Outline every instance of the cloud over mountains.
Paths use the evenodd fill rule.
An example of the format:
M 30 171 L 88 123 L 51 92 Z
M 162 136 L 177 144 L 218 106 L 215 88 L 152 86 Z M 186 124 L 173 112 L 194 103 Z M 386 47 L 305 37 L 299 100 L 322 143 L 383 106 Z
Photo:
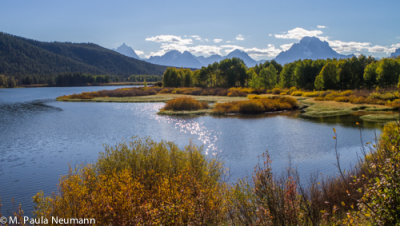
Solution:
M 187 35 L 181 36 L 177 35 L 165 34 L 158 35 L 145 38 L 146 41 L 159 44 L 159 50 L 143 53 L 141 51 L 141 57 L 148 58 L 152 56 L 161 56 L 172 50 L 177 50 L 181 52 L 187 51 L 197 56 L 225 55 L 236 49 L 243 51 L 256 60 L 267 59 L 271 59 L 277 56 L 280 52 L 288 50 L 295 42 L 300 40 L 304 37 L 316 37 L 323 41 L 328 42 L 332 49 L 341 54 L 354 54 L 356 55 L 363 54 L 367 55 L 384 54 L 388 55 L 400 47 L 400 43 L 396 43 L 389 46 L 375 45 L 369 42 L 347 41 L 335 39 L 324 34 L 324 32 L 328 27 L 324 25 L 318 25 L 313 29 L 308 29 L 301 27 L 296 27 L 284 32 L 266 35 L 265 46 L 255 46 L 251 47 L 245 46 L 247 40 L 243 34 L 238 34 L 228 39 L 223 39 L 220 37 L 203 37 L 199 35 Z M 279 45 L 273 44 L 270 42 L 279 43 L 284 43 Z M 267 41 L 268 39 L 273 39 L 273 41 Z

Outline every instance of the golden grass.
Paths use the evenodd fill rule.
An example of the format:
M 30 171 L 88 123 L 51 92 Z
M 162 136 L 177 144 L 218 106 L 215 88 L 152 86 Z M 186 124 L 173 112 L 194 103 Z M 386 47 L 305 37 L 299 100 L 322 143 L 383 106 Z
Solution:
M 267 112 L 271 112 L 287 110 L 293 110 L 298 108 L 298 104 L 296 99 L 288 97 L 271 97 L 255 99 L 251 99 L 242 101 L 238 101 L 222 103 L 217 103 L 213 109 L 213 113 L 218 114 L 228 114 L 232 113 L 249 114 L 258 114 Z
M 207 109 L 208 107 L 208 103 L 206 102 L 201 102 L 191 97 L 179 97 L 168 101 L 162 110 L 182 111 L 193 111 L 203 109 Z

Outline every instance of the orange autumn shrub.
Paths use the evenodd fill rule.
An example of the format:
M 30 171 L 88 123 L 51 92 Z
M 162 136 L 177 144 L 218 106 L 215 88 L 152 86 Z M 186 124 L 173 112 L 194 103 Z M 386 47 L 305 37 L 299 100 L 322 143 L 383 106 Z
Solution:
M 96 218 L 96 225 L 141 225 L 146 224 L 169 225 L 173 224 L 184 225 L 217 225 L 225 221 L 227 212 L 225 195 L 227 191 L 227 185 L 220 180 L 223 173 L 221 164 L 215 160 L 207 160 L 197 147 L 190 145 L 184 149 L 180 149 L 172 143 L 162 142 L 158 143 L 148 139 L 136 139 L 129 143 L 123 143 L 114 147 L 106 147 L 106 151 L 101 154 L 96 164 L 87 166 L 81 169 L 71 170 L 69 174 L 61 179 L 58 193 L 48 197 L 41 192 L 34 197 L 36 217 L 47 217 L 56 216 L 64 218 Z
M 163 110 L 174 110 L 172 111 L 194 110 L 207 109 L 208 107 L 208 103 L 206 102 L 201 102 L 191 97 L 180 97 L 171 100 L 167 102 Z

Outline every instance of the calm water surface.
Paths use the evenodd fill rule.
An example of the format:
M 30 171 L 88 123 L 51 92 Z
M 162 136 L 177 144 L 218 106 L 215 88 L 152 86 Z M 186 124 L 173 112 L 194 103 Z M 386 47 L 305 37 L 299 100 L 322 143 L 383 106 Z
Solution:
M 321 173 L 325 175 L 336 175 L 333 133 L 331 128 L 335 127 L 338 133 L 338 149 L 341 154 L 342 165 L 348 167 L 355 164 L 360 153 L 360 131 L 354 125 L 356 119 L 351 117 L 331 119 L 317 122 L 299 118 L 294 115 L 273 115 L 266 117 L 214 117 L 206 116 L 190 118 L 160 116 L 155 113 L 164 105 L 160 103 L 80 103 L 56 102 L 55 97 L 62 95 L 104 89 L 113 89 L 117 87 L 64 87 L 62 88 L 38 88 L 0 89 L 0 197 L 3 204 L 2 213 L 7 216 L 20 202 L 28 215 L 32 210 L 32 196 L 42 189 L 47 194 L 57 191 L 57 184 L 61 175 L 66 175 L 69 167 L 95 162 L 99 152 L 103 151 L 103 144 L 112 145 L 135 136 L 150 137 L 155 140 L 165 140 L 172 141 L 184 148 L 191 141 L 195 144 L 204 146 L 204 153 L 211 157 L 216 155 L 230 170 L 229 181 L 235 181 L 239 178 L 250 176 L 258 160 L 259 155 L 268 150 L 271 156 L 274 172 L 281 173 L 286 169 L 291 158 L 292 165 L 297 167 L 305 181 L 311 173 Z M 363 141 L 373 141 L 380 130 L 369 125 L 362 132 Z

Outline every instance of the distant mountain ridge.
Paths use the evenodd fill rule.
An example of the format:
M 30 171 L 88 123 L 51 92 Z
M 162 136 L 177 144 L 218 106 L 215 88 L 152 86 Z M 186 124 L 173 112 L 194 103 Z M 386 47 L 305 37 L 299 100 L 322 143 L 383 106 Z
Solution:
M 48 42 L 42 42 L 24 38 L 0 32 L 0 74 L 17 76 L 30 75 L 43 75 L 48 76 L 62 73 L 75 72 L 127 76 L 134 74 L 143 74 L 160 75 L 164 72 L 165 67 L 138 60 L 120 54 L 116 52 L 91 43 Z
M 117 52 L 123 55 L 137 59 L 141 59 L 140 58 L 132 48 L 128 46 L 124 43 L 116 49 L 114 50 Z
M 161 65 L 178 67 L 195 68 L 201 68 L 202 64 L 199 61 L 196 56 L 187 51 L 185 51 L 182 53 L 176 50 L 171 50 L 161 56 L 154 56 L 150 57 L 147 61 L 151 63 Z
M 237 49 L 224 56 L 217 55 L 212 55 L 208 57 L 200 56 L 195 56 L 187 51 L 182 53 L 176 50 L 172 50 L 168 52 L 161 56 L 154 56 L 150 57 L 147 61 L 151 63 L 156 64 L 168 66 L 180 67 L 195 68 L 197 69 L 203 66 L 207 66 L 215 62 L 218 62 L 224 59 L 228 59 L 236 57 L 242 59 L 247 66 L 251 67 L 255 66 L 258 62 L 251 58 L 246 52 Z
M 355 55 L 343 55 L 338 53 L 332 49 L 326 41 L 322 41 L 315 37 L 303 37 L 299 43 L 294 44 L 286 51 L 279 53 L 275 59 L 278 63 L 283 64 L 289 63 L 301 59 L 313 59 L 311 60 L 322 59 L 335 58 L 339 59 L 344 58 L 349 58 Z

